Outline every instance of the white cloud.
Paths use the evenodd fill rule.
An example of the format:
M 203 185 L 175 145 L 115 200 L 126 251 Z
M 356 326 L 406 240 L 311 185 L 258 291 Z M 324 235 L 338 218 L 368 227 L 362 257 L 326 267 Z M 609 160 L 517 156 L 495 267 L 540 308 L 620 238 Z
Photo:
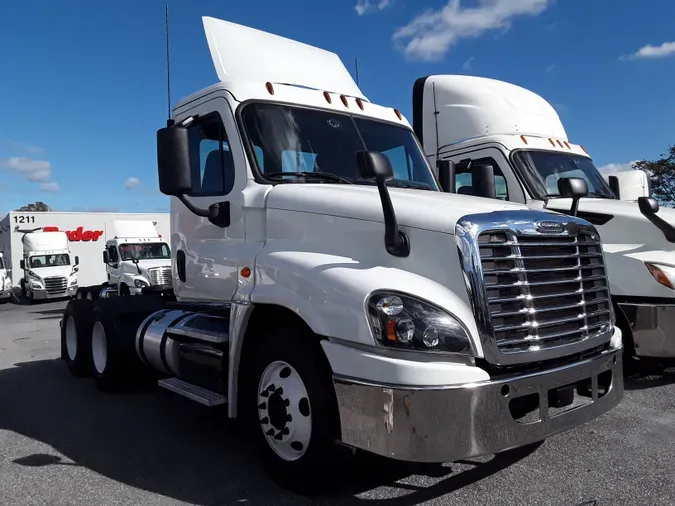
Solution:
M 132 189 L 137 187 L 140 186 L 141 182 L 138 178 L 134 177 L 130 177 L 125 181 L 124 185 L 126 189 Z
M 354 8 L 359 16 L 361 16 L 369 12 L 380 11 L 385 9 L 389 7 L 393 4 L 393 0 L 358 0 L 358 1 Z
M 60 187 L 58 183 L 54 182 L 45 182 L 47 183 L 43 183 L 39 186 L 40 191 L 48 192 L 52 193 L 60 191 Z
M 665 42 L 658 46 L 647 45 L 639 49 L 639 50 L 628 57 L 630 59 L 646 59 L 651 58 L 651 59 L 667 57 L 671 55 L 675 55 L 675 41 L 671 42 Z
M 463 70 L 467 71 L 472 69 L 472 65 L 475 60 L 475 57 L 471 56 L 463 63 L 462 68 Z
M 417 16 L 407 25 L 396 30 L 393 37 L 394 42 L 407 58 L 431 61 L 441 59 L 451 47 L 463 39 L 479 37 L 489 30 L 500 29 L 504 32 L 510 28 L 512 19 L 521 16 L 537 16 L 552 4 L 554 0 L 478 0 L 478 5 L 474 7 L 461 7 L 461 0 L 449 0 L 445 6 L 439 10 L 428 10 Z
M 555 64 L 551 64 L 546 68 L 546 72 L 550 73 L 551 72 L 556 68 L 556 66 Z
M 28 180 L 32 182 L 41 181 L 48 179 L 51 173 L 51 165 L 49 161 L 22 157 L 12 157 L 8 159 L 0 161 L 0 167 L 16 171 Z
M 625 171 L 633 170 L 633 166 L 638 160 L 626 163 L 611 163 L 597 168 L 602 173 L 607 174 Z

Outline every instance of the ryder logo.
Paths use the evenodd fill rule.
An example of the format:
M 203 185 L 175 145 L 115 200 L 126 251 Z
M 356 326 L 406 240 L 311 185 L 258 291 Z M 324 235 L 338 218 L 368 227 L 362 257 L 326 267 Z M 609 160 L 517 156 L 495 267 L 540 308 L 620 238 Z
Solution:
M 68 230 L 64 231 L 68 237 L 70 242 L 75 242 L 84 241 L 82 242 L 97 241 L 103 234 L 103 230 L 84 230 L 84 227 L 80 226 L 73 230 Z M 58 227 L 52 226 L 48 226 L 43 228 L 43 232 L 56 232 L 60 231 Z

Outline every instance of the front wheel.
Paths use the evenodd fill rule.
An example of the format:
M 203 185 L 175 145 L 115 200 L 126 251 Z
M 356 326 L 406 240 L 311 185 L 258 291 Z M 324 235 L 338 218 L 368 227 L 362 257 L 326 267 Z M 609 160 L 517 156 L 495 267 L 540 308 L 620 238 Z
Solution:
M 245 415 L 251 426 L 256 426 L 255 437 L 260 448 L 266 469 L 274 481 L 283 487 L 298 493 L 312 493 L 324 491 L 335 477 L 328 469 L 346 456 L 335 443 L 340 434 L 339 416 L 330 367 L 314 335 L 290 330 L 271 331 L 258 346 L 252 365 L 250 378 L 246 392 L 248 403 Z

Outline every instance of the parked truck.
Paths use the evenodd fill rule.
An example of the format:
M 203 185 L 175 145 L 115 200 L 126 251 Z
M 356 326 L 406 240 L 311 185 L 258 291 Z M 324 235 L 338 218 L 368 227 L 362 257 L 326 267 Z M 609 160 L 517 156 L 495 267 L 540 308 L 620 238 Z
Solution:
M 12 291 L 12 284 L 5 263 L 3 252 L 0 251 L 0 303 L 5 303 L 11 299 Z
M 22 295 L 30 301 L 71 297 L 76 295 L 78 287 L 77 275 L 79 260 L 77 256 L 71 258 L 67 234 L 60 231 L 45 230 L 39 228 L 25 231 L 22 237 L 23 257 L 20 261 L 20 267 L 24 273 L 20 282 Z
M 171 198 L 172 296 L 153 294 L 70 301 L 61 320 L 62 356 L 73 376 L 91 376 L 104 392 L 150 382 L 208 406 L 226 405 L 229 418 L 237 418 L 256 440 L 269 473 L 282 485 L 298 491 L 316 488 L 335 478 L 330 469 L 346 446 L 405 461 L 444 462 L 530 445 L 588 422 L 615 407 L 623 397 L 621 330 L 615 327 L 600 238 L 594 226 L 584 219 L 510 203 L 443 192 L 406 118 L 396 109 L 375 104 L 362 93 L 336 54 L 237 24 L 204 17 L 204 29 L 219 82 L 177 102 L 167 126 L 157 131 L 159 189 Z
M 161 292 L 172 285 L 170 247 L 158 232 L 154 222 L 150 220 L 116 220 L 113 224 L 113 237 L 107 240 L 101 257 L 106 267 L 107 280 L 104 284 L 82 287 L 78 293 L 77 298 L 97 299 L 103 292 L 104 296 L 119 296 L 140 295 L 143 290 Z
M 454 163 L 453 191 L 527 205 L 531 208 L 552 210 L 565 214 L 573 214 L 593 224 L 602 238 L 616 323 L 621 330 L 629 359 L 624 361 L 629 365 L 641 362 L 659 366 L 668 365 L 675 355 L 675 210 L 660 207 L 653 198 L 616 191 L 633 202 L 620 201 L 598 170 L 584 147 L 570 142 L 559 116 L 553 107 L 539 95 L 516 85 L 492 79 L 455 75 L 434 75 L 418 79 L 413 86 L 413 127 L 430 162 L 449 161 Z M 567 178 L 582 178 L 588 193 L 576 203 L 560 191 L 560 184 Z M 493 167 L 476 180 L 472 179 L 471 167 L 478 165 Z M 618 189 L 620 181 L 613 181 L 613 186 Z M 626 179 L 624 189 L 633 184 Z

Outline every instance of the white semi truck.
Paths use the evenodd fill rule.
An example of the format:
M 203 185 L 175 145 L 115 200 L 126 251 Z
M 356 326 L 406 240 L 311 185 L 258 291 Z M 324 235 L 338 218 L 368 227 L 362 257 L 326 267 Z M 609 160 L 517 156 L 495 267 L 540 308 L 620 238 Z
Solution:
M 106 296 L 120 296 L 139 295 L 145 290 L 161 291 L 172 286 L 171 263 L 170 247 L 158 232 L 154 222 L 150 220 L 116 220 L 113 224 L 113 237 L 107 240 L 103 254 L 103 261 L 106 266 L 107 281 L 101 285 L 82 287 L 77 294 L 78 298 L 96 299 L 102 294 Z
M 169 298 L 155 294 L 70 301 L 61 320 L 62 356 L 73 376 L 92 376 L 104 392 L 149 381 L 207 406 L 226 405 L 228 417 L 239 419 L 256 440 L 269 472 L 280 484 L 297 491 L 315 488 L 333 479 L 330 467 L 346 446 L 405 461 L 444 462 L 530 445 L 585 423 L 614 408 L 623 398 L 621 331 L 615 327 L 600 238 L 593 225 L 577 217 L 530 209 L 523 205 L 442 192 L 408 122 L 398 110 L 369 102 L 336 55 L 301 43 L 207 16 L 202 20 L 219 82 L 178 102 L 168 126 L 157 133 L 159 187 L 171 200 L 172 289 Z
M 620 201 L 598 170 L 584 147 L 571 143 L 555 109 L 540 96 L 519 86 L 496 80 L 470 76 L 450 75 L 435 75 L 417 79 L 413 89 L 413 127 L 430 162 L 453 161 L 455 175 L 449 183 L 453 192 L 488 197 L 578 216 L 592 223 L 601 235 L 615 314 L 630 359 L 623 360 L 627 364 L 645 363 L 661 366 L 675 357 L 675 209 L 660 208 L 655 200 L 639 193 L 651 194 L 647 182 L 640 188 L 635 179 L 642 181 L 646 176 L 643 171 L 632 171 L 612 182 L 621 198 L 638 202 Z M 589 193 L 576 203 L 562 193 L 559 186 L 567 178 L 582 178 Z M 478 179 L 472 178 L 471 170 L 477 166 L 487 168 Z M 561 248 L 558 253 L 564 254 L 573 250 Z M 569 259 L 569 266 L 577 259 Z
M 12 284 L 5 263 L 3 252 L 0 252 L 0 303 L 4 303 L 10 300 L 12 293 Z
M 66 233 L 59 231 L 46 231 L 39 228 L 25 231 L 22 237 L 23 257 L 20 261 L 20 267 L 24 273 L 20 282 L 22 295 L 30 301 L 71 297 L 76 295 L 78 287 L 77 275 L 79 260 L 77 256 L 72 258 Z

